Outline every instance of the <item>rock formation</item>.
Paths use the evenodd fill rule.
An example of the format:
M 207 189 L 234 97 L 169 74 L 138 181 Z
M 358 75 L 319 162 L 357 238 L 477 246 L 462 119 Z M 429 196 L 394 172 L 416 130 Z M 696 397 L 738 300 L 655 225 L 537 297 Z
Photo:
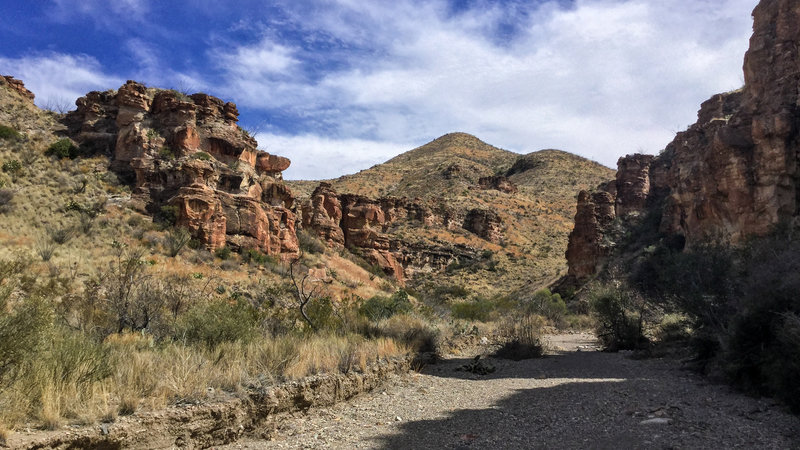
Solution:
M 289 159 L 256 150 L 256 140 L 237 125 L 238 113 L 235 105 L 202 93 L 188 96 L 175 91 L 153 89 L 130 80 L 117 91 L 92 92 L 76 101 L 77 109 L 66 116 L 65 122 L 73 139 L 85 147 L 112 155 L 111 168 L 134 183 L 134 198 L 140 201 L 149 212 L 156 213 L 165 206 L 177 207 L 177 226 L 185 227 L 211 251 L 223 247 L 258 249 L 269 254 L 296 254 L 298 250 L 294 215 L 291 210 L 294 199 L 288 187 L 283 184 L 281 174 L 290 164 Z
M 507 193 L 516 193 L 518 190 L 517 186 L 505 176 L 499 175 L 494 175 L 496 176 L 483 177 L 478 180 L 479 187 L 484 190 L 492 189 Z
M 0 75 L 0 86 L 5 85 L 9 87 L 16 92 L 22 97 L 32 102 L 34 101 L 35 97 L 34 93 L 27 89 L 22 81 L 14 78 L 14 76 Z
M 442 269 L 455 260 L 474 258 L 478 251 L 466 246 L 441 244 L 435 245 L 410 242 L 395 237 L 390 233 L 391 229 L 400 226 L 423 227 L 440 227 L 452 230 L 458 228 L 470 231 L 491 242 L 499 242 L 503 238 L 502 223 L 496 213 L 488 210 L 472 210 L 465 214 L 451 208 L 427 206 L 419 199 L 410 200 L 405 198 L 387 197 L 376 199 L 354 194 L 338 194 L 329 183 L 321 183 L 312 194 L 310 199 L 302 208 L 302 227 L 314 233 L 330 247 L 352 249 L 359 253 L 369 262 L 378 266 L 388 275 L 402 281 L 414 271 L 429 271 Z
M 615 214 L 622 220 L 630 213 L 661 213 L 660 231 L 666 236 L 678 237 L 689 247 L 711 239 L 735 244 L 752 235 L 763 235 L 780 223 L 797 219 L 800 206 L 800 111 L 797 106 L 800 102 L 800 53 L 800 4 L 792 0 L 763 0 L 754 10 L 754 30 L 744 64 L 745 86 L 740 90 L 714 96 L 702 104 L 696 123 L 678 135 L 659 156 L 633 155 L 620 159 L 617 177 L 608 193 L 614 198 Z M 606 214 L 607 198 L 583 192 L 579 195 L 575 229 L 571 235 L 567 257 L 572 277 L 584 278 L 594 273 L 598 256 L 608 251 L 602 248 L 603 227 L 599 215 Z

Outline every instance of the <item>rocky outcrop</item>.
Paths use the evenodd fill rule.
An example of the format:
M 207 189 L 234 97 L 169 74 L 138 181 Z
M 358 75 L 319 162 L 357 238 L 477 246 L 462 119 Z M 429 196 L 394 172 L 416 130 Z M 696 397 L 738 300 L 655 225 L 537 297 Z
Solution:
M 484 209 L 472 209 L 467 214 L 464 221 L 463 228 L 473 233 L 490 242 L 498 244 L 502 241 L 503 235 L 503 226 L 502 221 L 495 211 Z
M 570 262 L 568 276 L 578 279 L 584 279 L 591 276 L 599 270 L 610 250 L 609 244 L 604 241 L 604 234 L 616 216 L 614 205 L 616 201 L 611 193 L 602 190 L 592 193 L 581 191 L 578 196 L 577 212 L 575 218 L 575 225 L 569 237 L 568 246 L 566 253 L 566 259 Z
M 492 189 L 507 193 L 514 193 L 518 192 L 518 187 L 505 176 L 499 175 L 494 175 L 496 176 L 483 177 L 478 180 L 479 187 L 484 190 L 488 190 Z
M 17 93 L 23 98 L 33 102 L 35 98 L 34 93 L 27 89 L 22 81 L 14 78 L 13 76 L 4 75 L 0 75 L 0 86 L 6 86 Z
M 659 156 L 633 155 L 620 160 L 614 195 L 616 214 L 622 219 L 631 212 L 658 213 L 661 217 L 659 231 L 665 236 L 677 237 L 688 247 L 710 240 L 739 243 L 749 236 L 766 234 L 780 223 L 796 220 L 800 212 L 800 111 L 797 106 L 800 102 L 800 4 L 791 0 L 763 0 L 754 11 L 754 30 L 744 64 L 745 85 L 741 90 L 716 95 L 701 105 L 697 122 L 675 138 Z M 591 258 L 599 252 L 597 235 L 593 231 L 588 193 L 580 193 L 575 227 L 567 254 L 571 274 L 587 277 L 593 264 Z
M 651 155 L 635 154 L 618 159 L 618 168 L 615 185 L 616 191 L 616 197 L 615 201 L 616 215 L 620 216 L 624 216 L 630 213 L 640 211 L 644 209 L 650 189 L 650 184 L 649 169 L 654 157 Z
M 378 266 L 388 275 L 402 281 L 414 273 L 440 270 L 456 260 L 473 259 L 478 251 L 463 245 L 429 244 L 410 242 L 394 237 L 390 230 L 399 226 L 422 227 L 439 227 L 452 230 L 457 229 L 469 230 L 491 242 L 502 241 L 502 224 L 497 214 L 487 210 L 476 210 L 465 213 L 442 206 L 432 207 L 417 199 L 389 197 L 374 199 L 354 194 L 338 194 L 329 183 L 321 183 L 312 194 L 310 200 L 302 206 L 302 226 L 315 234 L 331 248 L 348 248 L 360 254 L 370 263 Z
M 175 91 L 153 89 L 129 80 L 118 91 L 92 92 L 76 100 L 77 110 L 68 114 L 64 121 L 72 137 L 83 146 L 109 154 L 112 158 L 111 168 L 133 184 L 134 197 L 149 211 L 155 213 L 168 204 L 177 208 L 177 226 L 185 227 L 211 251 L 228 245 L 234 248 L 254 248 L 270 254 L 293 255 L 298 251 L 294 215 L 291 210 L 294 199 L 290 189 L 283 183 L 281 174 L 290 164 L 289 159 L 256 150 L 257 141 L 237 125 L 238 113 L 235 105 L 202 93 L 188 96 Z

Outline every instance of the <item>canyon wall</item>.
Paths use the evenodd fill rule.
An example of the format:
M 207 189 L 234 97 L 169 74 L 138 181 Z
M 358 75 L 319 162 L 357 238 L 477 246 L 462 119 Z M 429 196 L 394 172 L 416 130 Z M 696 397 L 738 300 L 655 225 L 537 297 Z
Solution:
M 611 237 L 614 223 L 623 227 L 644 215 L 660 216 L 659 233 L 690 247 L 706 241 L 740 243 L 749 236 L 766 234 L 780 223 L 797 220 L 800 201 L 798 194 L 800 151 L 798 127 L 800 120 L 799 102 L 800 98 L 800 4 L 792 0 L 764 0 L 754 10 L 754 30 L 744 62 L 745 86 L 740 90 L 716 95 L 701 105 L 697 122 L 681 133 L 657 156 L 629 155 L 619 160 L 616 180 L 599 187 L 595 193 L 583 192 L 579 193 L 575 227 L 571 235 L 567 253 L 569 276 L 584 280 L 598 271 L 614 243 Z M 609 195 L 613 199 L 614 213 L 609 212 Z
M 237 125 L 238 115 L 236 105 L 202 93 L 187 95 L 175 91 L 154 89 L 130 80 L 116 91 L 92 92 L 76 101 L 77 109 L 65 117 L 70 136 L 85 149 L 112 155 L 111 168 L 134 185 L 133 198 L 144 209 L 155 215 L 170 207 L 174 208 L 177 225 L 188 229 L 192 235 L 210 250 L 228 246 L 232 248 L 252 248 L 274 255 L 293 255 L 298 252 L 292 191 L 282 182 L 281 172 L 290 165 L 289 159 L 256 150 L 257 142 L 244 130 Z

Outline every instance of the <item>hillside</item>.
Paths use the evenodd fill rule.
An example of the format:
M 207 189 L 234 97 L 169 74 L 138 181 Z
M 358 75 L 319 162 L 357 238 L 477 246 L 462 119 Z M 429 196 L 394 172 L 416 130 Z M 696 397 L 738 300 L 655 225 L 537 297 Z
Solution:
M 428 219 L 393 220 L 375 227 L 398 247 L 410 246 L 424 253 L 427 248 L 457 256 L 448 260 L 436 273 L 436 283 L 461 287 L 486 296 L 504 294 L 521 289 L 520 295 L 528 294 L 563 274 L 566 267 L 564 256 L 568 234 L 572 227 L 574 212 L 574 195 L 578 190 L 593 188 L 602 181 L 613 176 L 613 170 L 588 160 L 559 150 L 545 150 L 523 155 L 496 148 L 466 133 L 450 133 L 362 172 L 326 181 L 336 193 L 359 195 L 373 199 L 375 206 L 387 212 L 403 197 L 413 204 L 405 208 L 426 210 Z M 493 239 L 460 224 L 471 214 L 485 217 L 497 231 Z M 287 181 L 299 198 L 307 201 L 319 182 L 305 181 Z M 409 274 L 413 285 L 419 287 L 430 281 L 429 271 L 410 266 Z M 394 256 L 399 260 L 409 260 L 408 255 L 401 251 Z M 414 273 L 425 275 L 414 280 Z

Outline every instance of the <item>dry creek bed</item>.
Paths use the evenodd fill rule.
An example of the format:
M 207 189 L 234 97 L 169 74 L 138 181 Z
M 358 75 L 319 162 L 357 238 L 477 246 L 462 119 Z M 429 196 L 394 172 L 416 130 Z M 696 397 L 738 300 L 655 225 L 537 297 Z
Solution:
M 544 358 L 516 362 L 491 358 L 484 360 L 495 367 L 494 373 L 481 376 L 455 369 L 471 362 L 471 358 L 453 357 L 425 367 L 420 373 L 393 375 L 383 387 L 337 405 L 296 413 L 256 430 L 248 436 L 220 449 L 316 448 L 413 449 L 434 448 L 469 449 L 520 448 L 800 448 L 800 418 L 790 415 L 769 399 L 757 399 L 745 396 L 724 385 L 714 384 L 685 369 L 675 360 L 635 360 L 623 353 L 598 352 L 593 336 L 586 334 L 549 336 L 551 355 Z

